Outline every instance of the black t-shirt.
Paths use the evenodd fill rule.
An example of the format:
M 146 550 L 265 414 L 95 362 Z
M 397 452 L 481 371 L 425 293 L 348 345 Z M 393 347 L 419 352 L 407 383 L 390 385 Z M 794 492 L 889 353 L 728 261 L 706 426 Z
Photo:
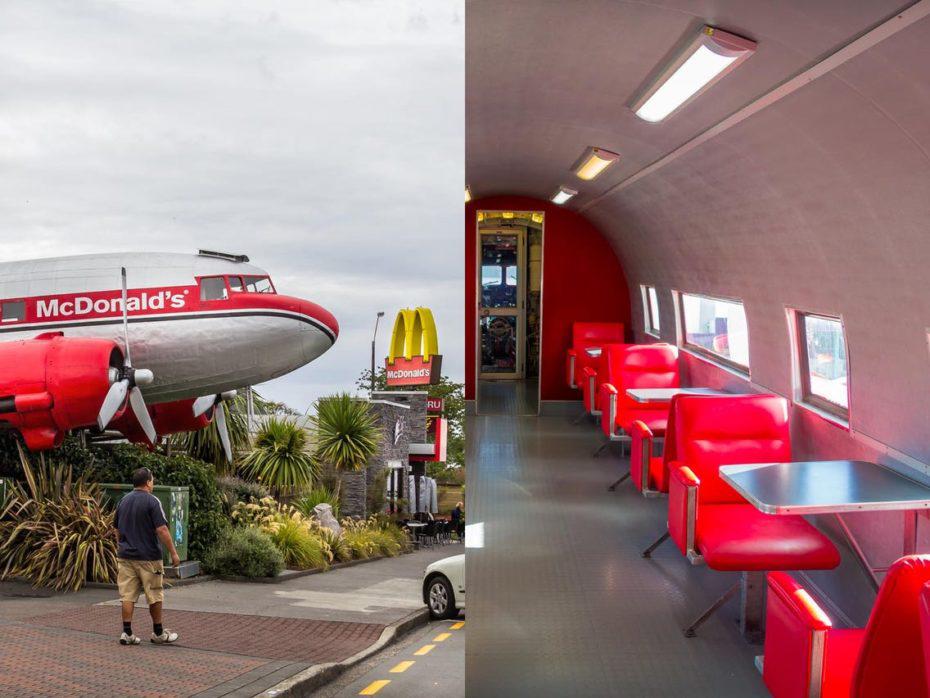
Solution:
M 118 558 L 148 561 L 162 560 L 162 553 L 160 543 L 155 532 L 157 528 L 167 525 L 167 520 L 160 501 L 152 494 L 140 489 L 134 489 L 118 503 L 115 516 L 115 525 L 119 532 Z

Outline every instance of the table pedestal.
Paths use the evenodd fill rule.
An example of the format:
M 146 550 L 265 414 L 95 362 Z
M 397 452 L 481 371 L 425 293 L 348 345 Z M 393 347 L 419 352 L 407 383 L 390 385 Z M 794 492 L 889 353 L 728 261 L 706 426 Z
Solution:
M 764 637 L 764 618 L 766 598 L 766 572 L 753 572 L 741 573 L 740 592 L 740 630 L 745 639 L 752 644 L 762 644 Z

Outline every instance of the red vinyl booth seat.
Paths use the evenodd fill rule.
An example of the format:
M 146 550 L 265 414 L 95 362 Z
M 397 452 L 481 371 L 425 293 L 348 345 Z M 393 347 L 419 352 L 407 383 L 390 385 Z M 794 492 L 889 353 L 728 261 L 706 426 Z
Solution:
M 682 552 L 692 559 L 699 555 L 710 568 L 718 570 L 755 571 L 834 568 L 840 563 L 839 553 L 829 540 L 799 516 L 766 515 L 760 512 L 719 477 L 719 466 L 729 464 L 791 461 L 787 401 L 774 395 L 729 396 L 708 397 L 677 395 L 671 410 L 675 426 L 672 445 L 675 461 L 669 462 L 669 533 Z
M 922 638 L 922 646 L 924 658 L 924 666 L 928 691 L 930 691 L 930 581 L 921 588 L 919 603 L 920 622 Z
M 573 388 L 580 388 L 583 384 L 583 372 L 585 367 L 592 367 L 596 365 L 597 359 L 588 356 L 584 349 L 591 347 L 602 347 L 606 345 L 624 342 L 624 324 L 613 322 L 574 322 L 572 326 L 572 346 L 567 350 L 566 359 L 566 379 L 569 386 Z
M 607 344 L 602 346 L 602 352 L 601 356 L 593 360 L 593 365 L 585 366 L 582 371 L 582 381 L 579 386 L 583 392 L 583 401 L 585 411 L 591 414 L 598 415 L 602 412 L 600 391 L 598 389 L 609 374 L 607 360 L 610 348 L 633 346 L 628 344 Z
M 680 386 L 680 379 L 677 347 L 664 343 L 640 345 L 622 345 L 608 346 L 602 355 L 598 375 L 603 380 L 598 390 L 601 410 L 601 428 L 608 437 L 613 436 L 618 427 L 630 435 L 634 421 L 640 421 L 656 434 L 665 434 L 669 409 L 668 403 L 639 403 L 627 396 L 626 391 L 632 388 L 675 388 Z
M 922 643 L 922 624 L 924 620 L 924 591 L 930 578 L 930 556 L 914 556 L 902 557 L 890 568 L 881 586 L 865 629 L 834 629 L 828 616 L 796 581 L 782 571 L 769 574 L 763 672 L 764 683 L 775 698 L 805 698 L 816 695 L 825 698 L 878 698 L 891 697 L 926 698 L 928 694 L 926 670 L 926 651 Z

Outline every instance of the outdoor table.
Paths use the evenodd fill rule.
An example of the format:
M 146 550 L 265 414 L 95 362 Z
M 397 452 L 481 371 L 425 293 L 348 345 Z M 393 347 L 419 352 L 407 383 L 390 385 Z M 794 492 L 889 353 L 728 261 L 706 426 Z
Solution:
M 669 402 L 676 395 L 735 395 L 738 393 L 730 393 L 726 391 L 717 389 L 702 387 L 680 387 L 676 388 L 631 388 L 626 391 L 628 397 L 639 403 L 652 403 Z
M 599 358 L 603 350 L 599 347 L 587 347 L 584 351 L 588 356 L 592 358 Z
M 419 531 L 427 525 L 421 522 L 411 521 L 405 524 L 411 531 L 413 533 L 415 542 L 419 543 Z
M 848 460 L 773 463 L 724 465 L 719 468 L 720 477 L 760 511 L 770 515 L 799 515 L 834 514 L 851 546 L 870 576 L 875 590 L 880 586 L 875 572 L 884 570 L 872 568 L 859 545 L 840 516 L 844 513 L 874 511 L 905 511 L 903 554 L 912 554 L 916 551 L 917 515 L 919 510 L 930 509 L 930 488 L 887 467 L 872 462 Z M 741 629 L 746 633 L 752 634 L 760 632 L 764 605 L 765 573 L 743 573 Z

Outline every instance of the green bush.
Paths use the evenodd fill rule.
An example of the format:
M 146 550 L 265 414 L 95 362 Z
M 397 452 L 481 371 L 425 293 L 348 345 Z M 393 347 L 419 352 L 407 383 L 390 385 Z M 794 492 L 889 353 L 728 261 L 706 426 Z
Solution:
M 214 547 L 204 558 L 205 571 L 222 576 L 241 576 L 250 578 L 275 577 L 284 569 L 284 558 L 269 536 L 256 529 L 250 528 L 228 528 L 222 534 Z
M 286 565 L 293 569 L 325 569 L 329 562 L 327 552 L 321 539 L 313 535 L 301 521 L 291 518 L 287 518 L 282 521 L 272 524 L 271 539 L 282 554 Z
M 259 501 L 270 496 L 269 490 L 259 483 L 250 482 L 237 477 L 222 477 L 215 480 L 223 502 L 226 515 L 231 514 L 234 506 L 239 502 L 249 503 L 251 501 Z
M 334 517 L 339 520 L 339 495 L 331 489 L 324 486 L 318 486 L 312 488 L 292 503 L 304 516 L 311 517 L 315 515 L 313 510 L 318 504 L 325 503 L 331 506 Z

